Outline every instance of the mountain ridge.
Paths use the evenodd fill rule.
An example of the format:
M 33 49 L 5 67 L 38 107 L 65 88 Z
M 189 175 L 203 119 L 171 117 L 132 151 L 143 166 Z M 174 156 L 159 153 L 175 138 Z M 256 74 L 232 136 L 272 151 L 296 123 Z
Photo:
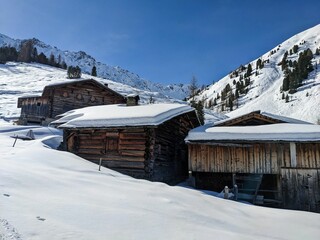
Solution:
M 16 49 L 20 49 L 21 44 L 25 41 L 31 40 L 38 53 L 44 53 L 48 59 L 52 53 L 56 59 L 60 58 L 62 62 L 63 61 L 69 66 L 79 66 L 83 73 L 90 74 L 93 66 L 96 66 L 97 74 L 99 77 L 114 81 L 147 91 L 158 92 L 163 95 L 171 98 L 180 99 L 180 100 L 186 98 L 189 94 L 189 89 L 188 84 L 175 84 L 163 85 L 159 83 L 153 83 L 152 81 L 142 78 L 137 74 L 129 71 L 119 66 L 114 67 L 100 62 L 95 60 L 95 58 L 83 51 L 74 52 L 65 50 L 65 51 L 58 48 L 45 43 L 36 38 L 20 40 L 18 39 L 13 39 L 5 35 L 0 33 L 0 47 L 15 47 Z

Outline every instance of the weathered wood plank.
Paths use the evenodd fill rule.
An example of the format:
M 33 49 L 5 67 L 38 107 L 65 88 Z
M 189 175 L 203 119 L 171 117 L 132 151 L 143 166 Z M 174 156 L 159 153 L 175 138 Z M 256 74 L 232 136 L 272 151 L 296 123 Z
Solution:
M 289 143 L 280 144 L 276 143 L 260 143 L 258 144 L 254 144 L 253 147 L 244 147 L 244 148 L 233 146 L 221 146 L 211 145 L 189 144 L 189 149 L 191 158 L 190 161 L 190 165 L 193 171 L 206 172 L 233 172 L 254 173 L 275 174 L 279 174 L 281 170 L 281 167 L 291 167 L 291 162 L 290 147 Z M 306 157 L 310 159 L 296 167 L 313 168 L 318 165 L 320 155 L 319 150 L 320 149 L 319 144 L 314 145 L 309 143 L 304 143 L 302 152 L 306 151 L 309 152 Z M 297 153 L 297 158 L 300 158 L 300 150 L 301 146 L 298 144 Z
M 281 169 L 282 180 L 282 184 L 284 200 L 284 207 L 286 208 L 304 210 L 309 211 L 320 212 L 320 187 L 319 183 L 320 177 L 320 173 L 319 169 L 302 169 L 286 168 Z

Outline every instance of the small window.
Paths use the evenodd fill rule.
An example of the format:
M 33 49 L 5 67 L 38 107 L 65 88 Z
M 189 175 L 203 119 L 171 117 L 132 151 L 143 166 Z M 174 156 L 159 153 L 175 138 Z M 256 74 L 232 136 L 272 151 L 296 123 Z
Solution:
M 95 102 L 96 99 L 93 95 L 90 99 L 91 102 Z
M 111 137 L 107 137 L 106 140 L 106 151 L 118 152 L 119 146 L 118 148 L 119 143 L 118 138 Z
M 82 100 L 83 98 L 81 94 L 77 94 L 76 98 L 79 100 Z
M 109 152 L 118 153 L 119 149 L 119 133 L 117 132 L 106 132 L 105 141 L 105 152 Z
M 37 106 L 40 107 L 41 106 L 41 102 L 37 102 Z

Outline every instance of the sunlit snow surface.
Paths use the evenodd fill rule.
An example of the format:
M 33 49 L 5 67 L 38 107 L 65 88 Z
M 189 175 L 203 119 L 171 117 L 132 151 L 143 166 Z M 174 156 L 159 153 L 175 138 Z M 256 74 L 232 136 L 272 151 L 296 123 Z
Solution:
M 320 233 L 320 214 L 306 212 L 275 209 L 259 207 L 222 199 L 194 190 L 182 187 L 171 187 L 162 183 L 154 183 L 143 180 L 134 179 L 105 168 L 98 172 L 98 166 L 70 153 L 55 150 L 50 147 L 56 147 L 61 139 L 61 132 L 55 129 L 49 128 L 31 127 L 35 134 L 36 140 L 32 141 L 17 140 L 15 147 L 12 147 L 14 139 L 9 136 L 26 134 L 30 127 L 17 127 L 0 120 L 0 239 L 119 239 L 256 239 L 319 239 Z

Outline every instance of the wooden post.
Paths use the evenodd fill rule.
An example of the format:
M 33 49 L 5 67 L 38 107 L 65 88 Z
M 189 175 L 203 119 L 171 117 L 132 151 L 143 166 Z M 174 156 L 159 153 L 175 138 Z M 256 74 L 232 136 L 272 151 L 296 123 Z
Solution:
M 187 180 L 188 185 L 192 187 L 195 187 L 195 179 L 192 175 L 192 171 L 189 171 L 189 178 Z
M 229 190 L 228 186 L 225 186 L 224 191 L 224 199 L 228 199 L 229 197 Z
M 236 185 L 236 175 L 234 172 L 232 175 L 232 184 L 233 186 Z
M 102 158 L 100 158 L 99 163 L 99 171 L 101 171 Z
M 234 186 L 234 200 L 237 201 L 238 199 L 238 187 L 236 183 Z
M 12 147 L 15 147 L 16 142 L 18 138 L 18 135 L 16 135 L 14 143 Z

